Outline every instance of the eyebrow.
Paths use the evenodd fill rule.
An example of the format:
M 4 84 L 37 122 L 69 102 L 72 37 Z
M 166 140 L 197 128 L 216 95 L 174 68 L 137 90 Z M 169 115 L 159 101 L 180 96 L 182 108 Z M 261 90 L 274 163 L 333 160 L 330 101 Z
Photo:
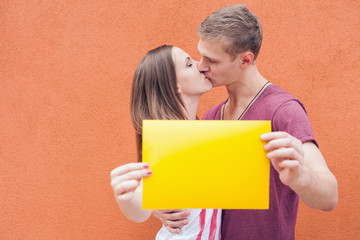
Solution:
M 203 57 L 205 58 L 209 61 L 213 62 L 217 62 L 218 60 L 217 59 L 205 56 Z
M 203 55 L 202 56 L 199 50 L 198 51 L 203 58 L 205 58 L 210 61 L 217 62 L 218 60 L 218 59 Z
M 215 58 L 214 58 L 204 55 L 203 56 L 198 48 L 198 53 L 202 56 L 200 57 L 207 58 L 205 59 L 212 61 L 216 61 L 214 62 L 219 61 Z

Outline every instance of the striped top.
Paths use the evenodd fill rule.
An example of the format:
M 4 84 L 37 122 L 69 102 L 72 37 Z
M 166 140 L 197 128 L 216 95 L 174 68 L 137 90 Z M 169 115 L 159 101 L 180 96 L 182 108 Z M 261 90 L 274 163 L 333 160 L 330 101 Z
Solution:
M 156 237 L 156 240 L 169 240 L 167 239 L 176 240 L 220 240 L 221 214 L 221 209 L 186 209 L 191 212 L 189 218 L 188 216 L 189 223 L 182 228 L 180 233 L 176 234 L 170 233 L 165 226 L 162 226 Z

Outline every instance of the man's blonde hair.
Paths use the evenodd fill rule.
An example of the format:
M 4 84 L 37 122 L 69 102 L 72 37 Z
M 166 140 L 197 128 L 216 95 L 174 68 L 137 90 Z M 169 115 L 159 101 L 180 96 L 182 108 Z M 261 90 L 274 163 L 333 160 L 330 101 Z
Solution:
M 230 54 L 235 59 L 238 54 L 248 50 L 254 54 L 254 61 L 257 57 L 262 43 L 262 30 L 260 22 L 257 16 L 250 11 L 245 5 L 235 5 L 233 6 L 226 6 L 214 12 L 205 19 L 200 25 L 197 30 L 197 34 L 201 39 L 210 40 L 221 40 L 224 44 L 226 52 Z

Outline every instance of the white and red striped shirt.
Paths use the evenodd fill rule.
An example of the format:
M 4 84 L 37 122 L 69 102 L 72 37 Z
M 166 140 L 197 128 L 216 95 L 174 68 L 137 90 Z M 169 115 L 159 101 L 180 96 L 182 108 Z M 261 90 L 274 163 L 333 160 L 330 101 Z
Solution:
M 188 216 L 189 223 L 182 228 L 180 233 L 176 234 L 170 233 L 165 226 L 162 226 L 156 237 L 156 240 L 169 240 L 167 239 L 176 240 L 220 240 L 221 220 L 221 209 L 186 209 L 191 212 L 189 218 Z

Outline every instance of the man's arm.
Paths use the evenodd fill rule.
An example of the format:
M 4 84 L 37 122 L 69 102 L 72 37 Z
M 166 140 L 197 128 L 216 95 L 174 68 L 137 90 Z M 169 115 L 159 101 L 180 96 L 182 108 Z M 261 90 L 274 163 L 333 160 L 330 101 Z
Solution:
M 268 156 L 279 175 L 281 181 L 297 193 L 304 203 L 313 208 L 321 209 L 327 211 L 334 209 L 337 204 L 338 198 L 337 180 L 328 168 L 324 159 L 321 153 L 315 144 L 311 142 L 303 143 L 296 138 L 285 132 L 271 132 L 261 136 L 262 140 L 267 142 L 264 148 L 269 151 Z

